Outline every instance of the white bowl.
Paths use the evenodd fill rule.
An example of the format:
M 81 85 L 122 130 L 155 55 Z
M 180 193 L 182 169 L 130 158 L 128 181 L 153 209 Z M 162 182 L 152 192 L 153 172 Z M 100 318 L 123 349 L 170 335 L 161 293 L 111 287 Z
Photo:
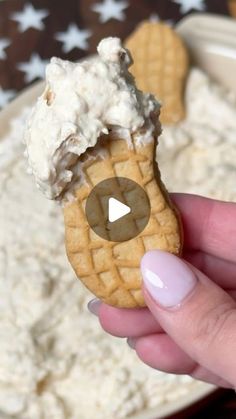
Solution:
M 199 383 L 199 385 L 195 387 L 193 392 L 189 392 L 186 396 L 181 396 L 181 398 L 177 400 L 169 402 L 157 408 L 150 410 L 145 410 L 134 416 L 130 417 L 130 419 L 159 419 L 171 415 L 184 409 L 197 402 L 212 393 L 216 388 L 204 383 Z M 4 137 L 8 130 L 11 120 L 18 116 L 24 107 L 29 107 L 35 102 L 37 97 L 43 92 L 44 88 L 44 82 L 36 82 L 33 86 L 26 88 L 23 92 L 19 94 L 15 100 L 14 100 L 0 112 L 0 139 Z

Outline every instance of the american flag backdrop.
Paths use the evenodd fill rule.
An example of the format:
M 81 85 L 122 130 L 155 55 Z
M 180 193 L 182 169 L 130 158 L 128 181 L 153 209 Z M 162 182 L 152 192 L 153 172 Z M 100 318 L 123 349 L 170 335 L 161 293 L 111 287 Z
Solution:
M 172 26 L 184 16 L 190 13 L 210 12 L 220 14 L 230 14 L 231 5 L 235 0 L 104 0 L 0 0 L 0 108 L 4 107 L 20 90 L 37 79 L 44 77 L 45 66 L 52 55 L 71 60 L 76 60 L 88 54 L 95 52 L 97 43 L 102 37 L 115 35 L 124 39 L 135 27 L 141 21 L 145 19 L 157 20 L 163 20 Z

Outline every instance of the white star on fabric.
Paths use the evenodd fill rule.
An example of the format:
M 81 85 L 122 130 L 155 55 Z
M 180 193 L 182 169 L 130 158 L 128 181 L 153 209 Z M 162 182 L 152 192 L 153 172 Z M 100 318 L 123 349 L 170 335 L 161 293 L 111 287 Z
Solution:
M 180 4 L 180 12 L 184 14 L 191 10 L 191 9 L 200 10 L 200 11 L 205 10 L 206 6 L 205 5 L 204 0 L 171 0 L 178 4 Z
M 113 18 L 120 21 L 124 21 L 125 19 L 124 9 L 125 9 L 130 6 L 129 5 L 128 1 L 123 0 L 119 1 L 115 0 L 104 0 L 103 3 L 97 3 L 93 5 L 91 9 L 99 14 L 99 19 L 101 23 L 104 23 L 108 21 Z
M 11 44 L 11 41 L 10 40 L 6 38 L 2 38 L 1 40 L 0 38 L 0 60 L 7 58 L 5 57 L 7 56 L 5 51 L 3 50 L 6 48 Z
M 88 30 L 84 30 L 79 28 L 78 26 L 73 23 L 71 23 L 68 27 L 67 31 L 65 32 L 60 32 L 55 34 L 55 39 L 63 43 L 62 50 L 65 53 L 67 53 L 75 48 L 78 48 L 84 50 L 88 49 L 88 39 L 92 34 L 92 32 Z
M 32 81 L 37 78 L 44 78 L 45 74 L 45 68 L 48 63 L 49 60 L 43 60 L 38 54 L 34 53 L 31 56 L 30 60 L 27 62 L 23 62 L 18 64 L 17 67 L 19 70 L 25 73 L 24 80 L 26 83 L 30 83 Z
M 44 23 L 41 21 L 49 15 L 49 11 L 45 9 L 36 9 L 29 3 L 30 4 L 26 4 L 22 12 L 16 12 L 11 15 L 11 19 L 14 20 L 19 23 L 19 28 L 20 32 L 23 32 L 30 28 L 33 28 L 39 30 L 43 30 L 45 27 Z
M 0 108 L 2 108 L 15 96 L 16 92 L 13 90 L 3 90 L 1 86 L 0 87 Z

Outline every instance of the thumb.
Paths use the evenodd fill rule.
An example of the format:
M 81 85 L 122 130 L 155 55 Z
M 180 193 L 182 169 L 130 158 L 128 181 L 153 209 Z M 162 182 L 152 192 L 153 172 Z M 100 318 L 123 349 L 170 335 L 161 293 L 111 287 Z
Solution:
M 145 254 L 142 260 L 141 267 L 143 277 L 144 295 L 148 307 L 165 331 L 188 355 L 205 368 L 236 386 L 236 303 L 228 294 L 197 269 L 176 256 L 166 252 L 154 250 Z

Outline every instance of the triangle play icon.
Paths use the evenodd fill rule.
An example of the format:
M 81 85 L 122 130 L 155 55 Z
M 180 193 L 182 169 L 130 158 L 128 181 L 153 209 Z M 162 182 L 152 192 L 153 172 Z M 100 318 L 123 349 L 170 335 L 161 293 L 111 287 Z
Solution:
M 114 222 L 118 220 L 131 212 L 131 208 L 120 201 L 114 198 L 109 198 L 108 203 L 108 218 L 109 222 Z

